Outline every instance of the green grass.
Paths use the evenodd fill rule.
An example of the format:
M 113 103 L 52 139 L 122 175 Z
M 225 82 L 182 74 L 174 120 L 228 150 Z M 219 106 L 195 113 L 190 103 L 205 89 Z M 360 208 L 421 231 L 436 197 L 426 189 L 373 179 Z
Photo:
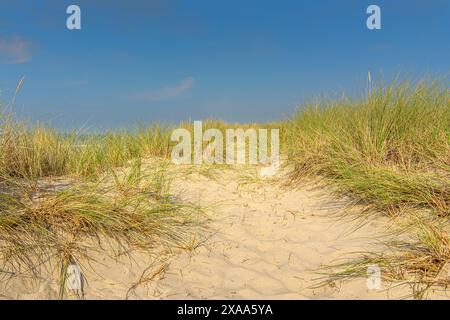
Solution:
M 302 109 L 283 125 L 283 145 L 294 168 L 291 173 L 293 179 L 309 176 L 319 176 L 333 182 L 341 192 L 346 193 L 373 205 L 377 210 L 394 211 L 405 206 L 430 208 L 440 215 L 448 215 L 450 211 L 450 97 L 448 89 L 435 84 L 427 84 L 421 83 L 414 87 L 405 84 L 374 88 L 368 98 L 354 101 L 347 99 L 341 101 L 313 105 Z
M 12 177 L 34 179 L 50 176 L 65 176 L 69 175 L 81 178 L 94 178 L 109 168 L 125 165 L 128 161 L 136 157 L 155 156 L 166 156 L 169 149 L 170 132 L 168 128 L 155 125 L 146 128 L 142 127 L 133 133 L 125 132 L 108 133 L 103 135 L 80 135 L 76 133 L 68 134 L 61 134 L 50 128 L 41 126 L 30 128 L 25 124 L 11 121 L 7 116 L 0 124 L 1 135 L 0 139 L 0 175 L 4 177 Z

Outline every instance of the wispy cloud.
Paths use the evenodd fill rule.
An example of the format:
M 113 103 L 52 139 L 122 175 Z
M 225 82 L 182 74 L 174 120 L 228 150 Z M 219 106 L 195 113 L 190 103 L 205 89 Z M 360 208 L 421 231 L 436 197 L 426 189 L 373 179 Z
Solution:
M 179 83 L 175 85 L 171 86 L 167 86 L 154 90 L 146 92 L 141 92 L 133 94 L 131 97 L 136 100 L 146 101 L 150 102 L 151 101 L 158 101 L 171 99 L 177 97 L 186 92 L 194 86 L 195 79 L 191 76 L 184 79 Z
M 0 64 L 20 64 L 25 63 L 31 60 L 32 56 L 31 50 L 32 42 L 24 39 L 18 36 L 14 36 L 10 37 L 0 37 Z

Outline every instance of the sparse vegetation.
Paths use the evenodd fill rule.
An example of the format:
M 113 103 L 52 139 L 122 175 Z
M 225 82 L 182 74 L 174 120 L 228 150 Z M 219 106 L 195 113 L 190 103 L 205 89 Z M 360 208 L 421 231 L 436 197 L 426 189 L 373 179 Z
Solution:
M 384 281 L 398 285 L 408 285 L 411 289 L 411 296 L 402 297 L 420 299 L 426 297 L 428 289 L 446 290 L 450 284 L 448 270 L 450 258 L 450 237 L 448 233 L 448 221 L 434 220 L 421 216 L 415 215 L 407 221 L 406 229 L 397 229 L 385 243 L 383 252 L 370 252 L 358 253 L 356 258 L 346 262 L 324 267 L 321 272 L 326 275 L 326 279 L 322 284 L 359 277 L 366 278 L 368 267 L 376 265 L 382 270 L 381 277 Z

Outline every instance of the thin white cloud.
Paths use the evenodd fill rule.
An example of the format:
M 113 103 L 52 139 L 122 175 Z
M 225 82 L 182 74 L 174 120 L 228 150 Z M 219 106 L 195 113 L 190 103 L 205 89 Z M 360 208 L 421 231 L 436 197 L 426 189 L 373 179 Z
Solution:
M 27 62 L 31 60 L 32 56 L 31 50 L 32 42 L 24 39 L 18 36 L 14 36 L 10 37 L 0 37 L 0 63 L 5 64 L 22 64 Z
M 172 86 L 166 86 L 152 91 L 146 92 L 142 92 L 132 95 L 132 99 L 150 102 L 151 101 L 158 101 L 171 99 L 177 97 L 186 92 L 193 87 L 195 80 L 191 76 L 184 79 L 176 85 Z

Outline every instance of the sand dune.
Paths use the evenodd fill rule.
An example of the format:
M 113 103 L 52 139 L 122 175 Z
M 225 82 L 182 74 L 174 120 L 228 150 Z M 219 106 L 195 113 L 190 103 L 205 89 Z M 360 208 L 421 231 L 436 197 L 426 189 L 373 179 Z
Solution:
M 206 230 L 195 237 L 189 250 L 178 249 L 168 252 L 166 248 L 155 252 L 152 256 L 142 253 L 134 253 L 132 259 L 123 257 L 115 261 L 98 254 L 96 263 L 83 271 L 87 282 L 84 289 L 84 298 L 89 299 L 309 299 L 374 299 L 401 298 L 410 293 L 406 286 L 388 290 L 385 283 L 380 290 L 369 290 L 364 278 L 312 288 L 320 282 L 321 275 L 315 272 L 320 267 L 343 258 L 350 252 L 358 251 L 377 250 L 374 239 L 381 235 L 388 223 L 387 219 L 379 218 L 352 232 L 355 223 L 336 218 L 336 212 L 345 210 L 341 202 L 332 198 L 326 190 L 304 187 L 297 190 L 287 190 L 267 181 L 241 185 L 238 172 L 228 171 L 213 179 L 194 173 L 177 179 L 172 188 L 184 198 L 210 208 L 207 215 Z M 56 299 L 58 295 L 57 272 L 46 279 L 32 280 L 15 278 L 2 284 L 1 290 L 3 297 L 15 299 Z

